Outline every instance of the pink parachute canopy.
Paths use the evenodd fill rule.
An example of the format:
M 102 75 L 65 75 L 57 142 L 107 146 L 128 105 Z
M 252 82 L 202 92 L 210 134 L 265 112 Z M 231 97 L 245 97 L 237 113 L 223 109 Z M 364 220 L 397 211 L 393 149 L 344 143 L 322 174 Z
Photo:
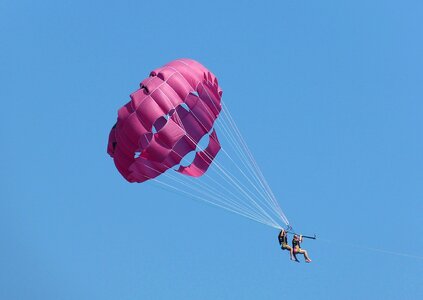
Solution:
M 130 95 L 131 101 L 119 109 L 117 121 L 110 131 L 107 152 L 114 160 L 115 165 L 124 178 L 130 182 L 143 182 L 158 176 L 170 168 L 180 164 L 183 157 L 191 151 L 196 151 L 195 158 L 189 166 L 180 166 L 176 171 L 186 175 L 197 177 L 205 173 L 220 149 L 220 144 L 213 125 L 221 110 L 221 101 L 222 91 L 219 86 L 217 79 L 211 72 L 198 62 L 190 59 L 177 59 L 151 72 L 149 77 L 142 81 L 139 89 Z M 204 149 L 198 149 L 197 145 L 201 138 L 209 134 L 209 145 Z

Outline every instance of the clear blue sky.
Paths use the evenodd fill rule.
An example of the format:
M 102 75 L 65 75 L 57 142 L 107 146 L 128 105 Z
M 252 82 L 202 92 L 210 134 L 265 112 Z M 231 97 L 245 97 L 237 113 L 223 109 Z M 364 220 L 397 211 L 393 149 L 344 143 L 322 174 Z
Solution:
M 0 220 L 0 298 L 9 300 L 26 299 L 112 299 L 282 299 L 297 295 L 303 299 L 423 299 L 423 259 L 366 250 L 364 246 L 419 256 L 423 256 L 423 138 L 423 57 L 423 1 L 258 1 L 249 4 L 238 1 L 80 1 L 23 1 L 1 0 L 0 5 L 1 159 Z M 130 184 L 122 179 L 106 152 L 108 134 L 119 109 L 149 71 L 180 56 L 199 60 L 216 74 L 224 91 L 224 100 L 229 106 L 286 215 L 295 226 L 306 233 L 317 233 L 322 239 L 303 243 L 313 258 L 312 264 L 290 262 L 287 253 L 279 250 L 274 229 L 202 203 L 192 201 L 148 185 Z

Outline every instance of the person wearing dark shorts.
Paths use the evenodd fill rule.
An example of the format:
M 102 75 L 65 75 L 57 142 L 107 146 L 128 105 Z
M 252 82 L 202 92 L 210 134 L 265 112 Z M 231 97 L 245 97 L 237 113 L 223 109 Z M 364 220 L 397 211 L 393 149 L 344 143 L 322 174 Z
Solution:
M 287 239 L 287 232 L 283 229 L 282 228 L 278 236 L 279 243 L 281 247 L 282 250 L 288 250 L 290 253 L 290 259 L 298 262 L 292 247 L 290 246 L 289 245 Z

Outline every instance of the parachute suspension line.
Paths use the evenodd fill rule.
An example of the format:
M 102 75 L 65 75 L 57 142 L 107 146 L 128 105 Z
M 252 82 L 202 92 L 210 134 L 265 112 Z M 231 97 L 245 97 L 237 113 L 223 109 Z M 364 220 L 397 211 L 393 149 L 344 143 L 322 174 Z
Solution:
M 272 207 L 272 202 L 267 200 L 267 198 L 265 194 L 260 190 L 260 186 L 258 186 L 251 181 L 250 177 L 245 174 L 245 173 L 234 160 L 228 152 L 222 146 L 221 148 L 222 152 L 226 155 L 238 170 L 247 180 L 250 184 L 257 192 L 259 196 L 257 199 L 264 205 L 268 207 L 273 214 L 275 214 L 275 216 L 279 218 L 279 214 L 275 213 L 277 209 L 276 207 Z M 252 176 L 257 181 L 256 177 L 245 164 L 245 159 L 240 158 L 241 163 L 242 163 Z M 233 140 L 233 139 L 227 131 L 226 126 L 223 126 L 223 133 L 229 140 Z M 209 110 L 206 106 L 206 111 L 210 114 Z M 233 146 L 237 146 L 235 142 Z M 201 123 L 201 121 L 197 119 L 200 123 Z
M 238 209 L 246 211 L 252 214 L 255 214 L 260 217 L 265 219 L 267 217 L 263 216 L 260 212 L 255 212 L 255 208 L 251 206 L 251 204 L 242 200 L 242 198 L 241 198 L 236 195 L 230 190 L 216 180 L 211 176 L 206 173 L 206 174 L 201 175 L 211 180 L 214 184 L 218 185 L 220 189 L 224 190 L 227 194 L 226 195 L 222 194 L 218 191 L 215 189 L 209 189 L 209 185 L 203 184 L 199 184 L 199 182 L 203 182 L 190 177 L 185 178 L 192 184 L 202 186 L 203 190 L 204 189 L 212 190 L 213 193 L 220 196 L 222 199 L 226 199 L 232 204 L 238 208 Z M 230 195 L 230 197 L 227 196 Z
M 226 172 L 224 168 L 216 161 L 214 161 L 213 160 L 198 144 L 195 140 L 193 140 L 191 136 L 185 131 L 186 136 L 189 138 L 191 142 L 195 145 L 212 161 L 213 161 L 217 168 L 220 170 L 222 174 L 226 176 L 226 178 L 230 180 L 249 200 L 264 214 L 274 223 L 278 224 L 250 195 L 251 191 L 247 188 L 228 172 Z M 203 127 L 204 129 L 204 126 L 200 120 L 196 117 L 194 113 L 192 114 Z M 219 172 L 217 173 L 221 176 Z
M 267 218 L 272 222 L 277 224 L 273 218 L 253 199 L 249 193 L 254 194 L 247 188 L 229 173 L 217 161 L 213 161 L 217 167 L 221 172 L 216 173 L 221 177 L 223 177 L 222 174 L 226 176 L 247 198 L 249 198 L 259 211 L 266 215 Z M 177 125 L 183 130 L 185 134 L 189 139 L 199 150 L 204 151 L 192 137 L 188 133 L 185 129 L 182 122 L 176 109 L 175 110 L 175 115 L 177 119 Z M 199 120 L 195 114 L 191 111 L 193 115 L 201 126 L 206 130 L 206 128 L 203 123 Z M 208 154 L 207 152 L 202 152 L 211 160 L 213 160 Z
M 229 179 L 229 180 L 233 185 L 235 187 L 251 201 L 261 213 L 263 213 L 272 223 L 276 223 L 277 224 L 275 220 L 261 207 L 257 203 L 251 196 L 249 193 L 252 193 L 242 184 L 227 172 L 226 172 L 224 168 L 219 165 L 220 164 L 215 161 L 214 160 L 214 164 L 220 171 L 221 172 L 216 172 L 216 174 L 224 179 Z M 195 143 L 195 141 L 191 139 L 191 137 L 187 134 L 188 138 L 194 143 Z M 209 155 L 205 152 L 202 152 L 210 159 L 211 159 Z M 199 150 L 204 151 L 198 145 Z
M 252 211 L 256 210 L 256 208 L 252 206 L 250 202 L 245 201 L 237 196 L 235 196 L 233 192 L 232 192 L 221 184 L 219 184 L 217 180 L 216 180 L 211 176 L 207 174 L 202 175 L 209 179 L 213 182 L 217 184 L 227 192 L 237 199 L 239 202 L 240 203 L 245 206 L 245 209 L 252 210 Z M 262 215 L 261 212 L 257 212 L 258 215 Z
M 233 136 L 227 128 L 234 128 L 234 125 L 232 125 L 232 122 L 226 121 L 227 123 L 226 125 L 224 117 L 228 118 L 226 114 L 227 108 L 224 106 L 223 113 L 219 119 L 223 125 L 218 127 L 222 127 L 224 133 L 228 136 L 228 140 L 232 142 L 232 145 L 235 150 L 239 150 L 236 153 L 242 163 L 246 168 L 252 176 L 261 186 L 266 193 L 268 197 L 265 197 L 267 205 L 270 205 L 272 208 L 271 212 L 275 213 L 287 226 L 288 221 L 282 212 L 276 200 L 273 199 L 271 193 L 269 193 L 269 188 L 263 182 L 257 171 L 254 169 L 252 163 L 247 163 L 251 160 L 248 159 L 246 154 L 247 150 L 240 148 L 239 144 L 243 145 L 239 131 L 237 136 Z M 235 129 L 232 130 L 235 132 Z
M 336 243 L 337 247 L 340 245 L 342 245 L 349 248 L 353 247 L 354 248 L 363 250 L 377 252 L 386 254 L 399 256 L 417 259 L 423 260 L 423 256 L 416 255 L 408 253 L 391 251 L 379 248 L 364 246 L 360 244 L 355 244 L 339 241 L 330 240 L 323 238 L 324 239 L 320 238 L 318 239 L 328 243 Z
M 280 217 L 278 210 L 278 206 L 271 201 L 269 201 L 270 197 L 263 185 L 258 179 L 255 173 L 251 172 L 251 166 L 245 163 L 246 159 L 245 154 L 244 156 L 236 142 L 233 141 L 233 137 L 229 134 L 226 128 L 228 126 L 221 125 L 219 129 L 222 129 L 223 133 L 227 139 L 231 141 L 233 147 L 239 149 L 236 153 L 238 157 L 242 164 L 254 180 L 255 180 L 256 184 L 252 182 L 247 175 L 238 165 L 229 153 L 222 147 L 222 151 L 239 170 L 241 173 L 249 182 L 260 195 L 264 200 L 264 205 L 266 205 L 270 208 L 271 212 L 275 214 L 279 219 Z M 262 188 L 266 194 L 263 193 L 260 188 L 261 184 Z M 258 182 L 259 186 L 256 186 Z
M 271 199 L 269 194 L 269 199 L 261 192 L 259 191 L 260 187 L 255 185 L 245 173 L 239 166 L 232 158 L 226 150 L 222 146 L 221 148 L 223 152 L 224 152 L 234 165 L 240 172 L 248 181 L 254 188 L 258 193 L 259 195 L 258 199 L 260 199 L 260 196 L 263 197 L 264 202 L 262 202 L 264 205 L 269 207 L 271 212 L 277 217 L 282 219 L 282 221 L 286 222 L 281 217 L 278 210 L 279 206 L 277 204 L 273 208 Z M 233 138 L 226 128 L 228 126 L 223 126 L 223 130 L 227 133 L 226 135 L 230 141 L 232 140 L 234 146 L 239 148 L 236 142 L 233 142 Z M 251 168 L 249 168 L 245 165 L 245 161 L 249 161 L 244 158 L 240 157 L 241 162 L 249 172 Z M 204 103 L 201 103 L 211 118 L 212 116 L 210 110 Z M 218 109 L 215 105 L 206 89 L 205 91 L 208 96 L 210 101 L 215 107 L 215 109 Z M 259 181 L 255 175 L 256 174 L 250 172 L 253 178 Z M 204 127 L 204 126 L 198 118 L 196 118 L 199 123 Z M 237 154 L 242 152 L 240 150 Z M 264 190 L 266 190 L 263 185 Z
M 239 140 L 244 147 L 245 151 L 248 155 L 252 164 L 256 170 L 256 176 L 252 176 L 261 183 L 263 188 L 267 193 L 270 201 L 273 205 L 273 209 L 270 211 L 274 212 L 287 226 L 289 222 L 284 214 L 281 209 L 273 193 L 265 180 L 263 175 L 260 170 L 243 138 L 230 113 L 223 101 L 221 101 L 223 114 L 227 117 L 229 125 L 234 129 L 234 131 L 237 135 Z M 204 89 L 210 101 L 214 105 L 215 109 L 217 109 L 210 95 L 206 89 Z M 240 171 L 248 180 L 253 187 L 257 189 L 255 185 L 251 183 L 251 182 L 244 172 Z M 202 103 L 206 110 L 211 116 L 210 110 L 207 106 Z M 241 162 L 245 165 L 244 162 L 245 160 L 241 158 Z M 237 142 L 233 143 L 237 149 Z M 237 164 L 235 162 L 235 166 L 240 170 Z M 233 161 L 231 157 L 225 152 L 232 161 Z M 225 130 L 228 134 L 230 137 L 230 133 Z M 264 202 L 269 204 L 269 201 Z M 234 140 L 231 137 L 230 140 Z M 243 151 L 238 151 L 241 153 Z M 266 200 L 266 197 L 263 198 Z M 198 90 L 198 84 L 197 87 Z
M 231 192 L 227 193 L 234 197 L 229 199 L 228 195 L 224 195 L 207 185 L 203 184 L 203 180 L 195 180 L 191 177 L 190 184 L 172 176 L 167 172 L 163 173 L 166 177 L 187 188 L 191 189 L 195 194 L 180 189 L 175 186 L 165 183 L 153 177 L 154 182 L 156 182 L 193 197 L 225 209 L 267 225 L 277 228 L 282 228 L 269 214 L 269 213 L 280 219 L 288 226 L 289 223 L 279 206 L 277 201 L 264 178 L 253 157 L 228 111 L 226 107 L 222 107 L 223 114 L 220 115 L 223 123 L 222 115 L 226 116 L 227 120 L 227 126 L 222 126 L 224 134 L 232 144 L 241 163 L 251 176 L 256 183 L 252 182 L 249 176 L 240 168 L 239 163 L 235 162 L 229 153 L 221 147 L 222 152 L 226 155 L 236 168 L 254 189 L 248 188 L 238 180 L 239 178 L 228 171 L 222 166 L 205 151 L 198 144 L 188 133 L 176 109 L 165 93 L 167 99 L 175 111 L 176 124 L 180 127 L 191 142 L 218 168 L 220 172 L 211 166 L 208 167 L 212 170 L 228 184 L 242 193 L 249 201 L 242 200 Z M 222 184 L 208 176 L 213 182 L 218 184 L 221 190 L 229 191 Z M 204 107 L 206 112 L 213 118 L 209 107 L 202 102 L 198 102 Z M 201 126 L 207 131 L 205 126 L 191 109 L 192 114 Z M 205 87 L 204 89 L 208 96 L 210 101 L 215 107 L 219 111 Z M 160 172 L 150 167 L 149 168 L 159 173 Z M 204 197 L 196 196 L 199 194 L 204 195 Z M 232 128 L 233 133 L 227 128 Z M 181 75 L 175 68 L 174 70 Z M 202 176 L 208 175 L 207 173 Z
M 240 148 L 239 143 L 235 139 L 234 135 L 230 133 L 227 128 L 232 127 L 228 120 L 227 122 L 229 123 L 225 123 L 225 119 L 226 115 L 224 110 L 224 113 L 219 120 L 222 124 L 221 128 L 222 127 L 224 134 L 226 133 L 226 135 L 231 142 L 234 148 L 238 150 L 236 153 L 242 163 L 253 177 L 262 187 L 265 191 L 268 197 L 270 197 L 269 193 L 268 192 L 263 184 L 259 179 L 254 170 L 251 164 L 247 164 L 248 160 L 248 159 L 242 148 Z M 228 155 L 226 151 L 225 152 L 228 156 L 229 158 L 229 153 Z
M 225 179 L 222 175 L 222 174 L 226 176 L 226 178 L 227 178 L 233 182 L 235 186 L 236 187 L 249 198 L 251 199 L 251 200 L 259 210 L 267 216 L 272 222 L 276 223 L 260 206 L 256 203 L 255 202 L 247 192 L 252 192 L 249 190 L 232 176 L 231 176 L 230 172 L 227 172 L 224 167 L 220 165 L 217 161 L 213 161 L 222 173 L 218 172 L 217 171 L 218 176 L 223 177 L 221 178 Z M 175 108 L 175 113 L 177 120 L 181 125 L 177 124 L 184 132 L 185 134 L 188 138 L 200 151 L 204 151 L 192 137 L 187 133 L 179 116 Z M 206 129 L 204 125 L 197 117 L 192 111 L 192 114 L 203 128 Z M 208 154 L 207 152 L 203 152 L 211 161 L 212 159 Z
M 258 209 L 258 212 L 255 212 L 256 217 L 268 219 L 268 223 L 274 224 L 273 227 L 279 228 L 280 226 L 266 211 L 261 208 L 247 192 L 248 191 L 251 193 L 245 186 L 238 182 L 227 172 L 215 161 L 214 162 L 221 171 L 243 194 L 247 196 L 256 207 L 256 209 L 254 209 L 244 201 L 239 201 L 239 197 L 236 197 L 239 202 L 237 205 L 237 209 L 241 211 L 246 209 L 250 212 Z M 204 150 L 197 144 L 187 132 L 184 127 L 184 125 L 179 116 L 175 107 L 171 104 L 174 109 L 176 113 L 175 116 L 177 120 L 177 125 L 183 130 L 186 135 L 191 141 L 197 147 L 202 151 Z M 193 115 L 201 125 L 205 128 L 204 126 L 191 110 Z M 211 160 L 212 160 L 208 153 L 202 152 Z M 218 175 L 224 179 L 225 179 L 220 172 L 217 172 Z M 228 201 L 226 196 L 222 199 Z M 167 98 L 170 104 L 170 99 Z M 204 190 L 205 186 L 202 187 Z M 244 205 L 245 207 L 239 206 Z M 191 186 L 186 186 L 191 188 Z M 216 198 L 213 199 L 216 200 Z
M 240 132 L 236 124 L 227 107 L 222 100 L 222 106 L 223 116 L 227 118 L 229 122 L 231 128 L 233 128 L 233 132 L 235 132 L 236 136 L 240 142 L 244 150 L 244 154 L 248 154 L 247 155 L 259 180 L 266 191 L 284 223 L 289 226 L 289 222 L 287 218 L 280 207 L 271 189 L 263 175 L 259 167 Z
M 148 94 L 152 94 L 157 90 L 163 94 L 166 102 L 170 103 L 169 108 L 173 106 L 174 112 L 167 114 L 166 121 L 170 118 L 179 126 L 192 145 L 191 149 L 196 151 L 195 159 L 201 150 L 201 158 L 205 164 L 203 171 L 209 169 L 200 180 L 192 177 L 166 172 L 173 167 L 167 165 L 159 168 L 160 162 L 155 159 L 155 154 L 151 158 L 159 164 L 142 164 L 154 172 L 142 170 L 135 171 L 125 167 L 123 171 L 118 167 L 117 161 L 115 163 L 119 170 L 126 179 L 132 174 L 136 180 L 152 179 L 151 181 L 169 189 L 227 210 L 250 219 L 275 228 L 280 228 L 279 219 L 288 224 L 286 219 L 275 198 L 244 141 L 231 116 L 227 116 L 226 107 L 222 108 L 221 96 L 216 78 L 204 70 L 204 79 L 187 80 L 186 76 L 180 73 L 180 68 L 172 62 L 165 66 L 176 71 L 152 90 L 148 90 Z M 199 98 L 195 104 L 199 110 L 197 115 L 195 107 L 187 107 L 189 112 L 205 130 L 203 136 L 209 131 L 209 139 L 215 139 L 216 143 L 221 144 L 212 135 L 210 131 L 213 124 L 218 124 L 218 114 L 222 115 L 222 122 L 226 120 L 227 124 L 222 126 L 222 132 L 234 147 L 226 150 L 226 142 L 219 146 L 223 154 L 216 158 L 217 153 L 211 154 L 200 147 L 200 137 L 193 139 L 188 132 L 192 129 L 189 125 L 191 121 L 181 120 L 179 115 L 180 109 L 176 110 L 172 97 L 160 88 L 167 83 L 174 89 L 176 88 L 168 81 L 179 73 L 179 77 L 175 79 L 175 84 L 187 93 L 187 98 L 178 100 L 178 105 L 188 102 L 191 93 Z M 115 160 L 124 160 L 129 154 L 118 155 L 114 153 L 114 149 L 109 151 L 110 143 L 116 143 L 118 130 L 113 137 L 109 136 L 108 152 Z M 194 72 L 198 72 L 200 68 L 195 67 L 184 60 L 177 60 Z M 180 157 L 179 164 L 183 161 L 181 156 L 174 148 L 177 144 L 172 142 L 172 154 L 176 153 Z M 132 110 L 136 112 L 139 108 L 135 101 L 131 101 Z M 194 94 L 192 82 L 197 82 Z M 153 78 L 143 81 L 146 86 Z M 150 96 L 138 95 L 140 100 Z M 201 123 L 205 116 L 208 121 L 204 120 L 207 126 Z M 146 107 L 146 114 L 153 109 Z M 226 166 L 227 161 L 235 167 Z M 171 182 L 162 182 L 162 178 Z M 138 158 L 136 151 L 133 158 Z M 194 160 L 192 166 L 197 167 Z M 135 129 L 133 138 L 137 135 Z M 235 151 L 235 156 L 229 150 Z M 208 96 L 210 102 L 206 101 Z M 160 174 L 160 178 L 155 178 Z
M 172 179 L 186 187 L 190 188 L 195 192 L 193 193 L 189 192 L 176 187 L 177 186 L 159 180 L 156 178 L 149 178 L 153 181 L 172 189 L 187 195 L 195 199 L 200 200 L 235 213 L 264 224 L 275 228 L 279 228 L 279 224 L 269 222 L 266 218 L 254 215 L 254 214 L 237 209 L 233 209 L 231 206 L 226 203 L 228 197 L 221 198 L 211 195 L 205 193 L 201 189 L 197 189 L 193 188 L 186 183 L 182 180 L 179 180 L 174 177 L 167 175 L 167 177 Z M 156 172 L 160 174 L 160 172 L 148 166 L 147 167 Z M 206 196 L 206 197 L 199 196 L 200 193 Z M 223 204 L 218 203 L 223 201 Z M 167 173 L 163 173 L 163 175 Z
M 280 208 L 272 192 L 269 194 L 264 185 L 252 174 L 255 179 L 260 183 L 268 195 L 271 203 L 273 195 L 275 207 L 273 207 L 274 211 L 278 212 L 277 217 L 281 218 L 286 224 L 288 222 L 286 218 Z M 238 166 L 234 161 L 234 164 L 241 172 L 244 176 L 257 191 L 257 188 L 250 180 L 245 174 Z M 219 111 L 207 90 L 208 89 L 204 89 L 210 101 L 213 105 L 215 109 Z M 202 102 L 201 103 L 206 111 L 213 120 L 213 116 L 210 112 L 210 108 Z M 188 85 L 190 84 L 181 73 L 175 68 L 171 67 L 171 68 L 183 78 L 184 78 Z M 201 125 L 205 128 L 201 121 L 196 117 L 193 112 L 193 115 Z M 184 62 L 185 61 L 180 60 L 186 67 L 190 68 L 192 67 Z M 237 130 L 242 142 L 244 142 L 237 127 L 236 128 Z M 265 196 L 263 196 L 260 192 L 258 193 L 264 197 L 265 203 L 268 203 Z M 204 85 L 201 82 L 197 84 L 196 89 L 197 91 L 199 84 Z M 226 155 L 233 161 L 233 160 L 225 150 Z M 245 164 L 243 159 L 241 159 L 242 164 L 246 165 Z M 247 146 L 248 153 L 250 153 Z M 181 123 L 182 127 L 183 125 L 182 121 Z M 248 166 L 246 170 L 249 170 Z M 237 146 L 235 142 L 234 145 Z M 208 156 L 207 153 L 204 154 Z M 271 189 L 267 186 L 269 190 Z M 185 127 L 184 130 L 186 132 Z M 223 146 L 222 149 L 223 151 Z
M 226 195 L 221 194 L 220 192 L 214 189 L 210 188 L 210 186 L 204 184 L 200 184 L 199 181 L 190 180 L 191 185 L 183 180 L 173 176 L 166 172 L 162 174 L 168 178 L 169 178 L 182 185 L 192 190 L 196 193 L 202 194 L 206 197 L 208 196 L 211 198 L 223 203 L 224 204 L 245 214 L 256 217 L 258 219 L 266 220 L 265 217 L 255 212 L 250 209 L 242 207 L 238 202 L 232 199 Z M 234 197 L 240 201 L 238 197 Z M 207 191 L 210 193 L 205 193 Z M 197 186 L 198 188 L 193 187 Z
M 231 205 L 228 205 L 227 201 L 227 197 L 219 197 L 214 195 L 210 195 L 206 193 L 200 189 L 194 189 L 190 188 L 195 192 L 191 193 L 185 190 L 184 189 L 185 193 L 193 197 L 214 205 L 225 209 L 232 212 L 236 212 L 237 214 L 245 216 L 255 220 L 264 224 L 267 224 L 273 227 L 277 227 L 279 225 L 274 223 L 269 222 L 266 218 L 261 217 L 247 211 L 241 210 L 239 208 L 235 208 Z M 182 181 L 177 180 L 175 181 L 179 183 L 188 188 L 188 185 Z M 204 194 L 204 197 L 200 196 Z
M 197 200 L 200 200 L 213 205 L 224 209 L 234 213 L 245 217 L 268 226 L 276 228 L 280 228 L 277 224 L 273 224 L 266 221 L 259 220 L 254 217 L 250 216 L 235 210 L 232 210 L 226 207 L 220 205 L 214 202 L 208 200 L 197 195 L 189 193 L 172 185 L 166 183 L 157 179 L 158 178 L 153 178 L 152 181 L 160 184 L 163 185 L 168 188 L 171 189 L 178 191 L 180 193 L 185 194 L 188 196 Z

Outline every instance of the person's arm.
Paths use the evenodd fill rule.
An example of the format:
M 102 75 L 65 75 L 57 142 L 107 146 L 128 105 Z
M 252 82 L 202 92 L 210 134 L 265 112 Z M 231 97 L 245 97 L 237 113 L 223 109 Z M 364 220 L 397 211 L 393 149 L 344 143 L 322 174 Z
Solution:
M 303 240 L 302 236 L 303 235 L 300 235 L 299 242 L 302 242 L 302 238 Z

